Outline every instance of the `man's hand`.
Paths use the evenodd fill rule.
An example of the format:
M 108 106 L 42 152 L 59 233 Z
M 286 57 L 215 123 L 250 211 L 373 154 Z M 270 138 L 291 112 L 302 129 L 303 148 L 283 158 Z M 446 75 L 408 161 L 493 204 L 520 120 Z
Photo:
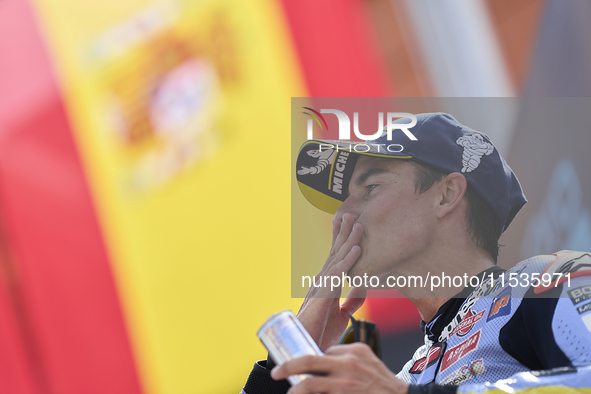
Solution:
M 357 343 L 332 347 L 323 356 L 305 356 L 291 360 L 273 369 L 271 375 L 276 380 L 284 379 L 292 375 L 311 373 L 321 375 L 309 378 L 291 388 L 287 394 L 323 393 L 330 394 L 342 393 L 403 394 L 407 394 L 409 384 L 397 378 L 375 355 L 366 344 Z
M 349 316 L 362 306 L 366 295 L 366 291 L 358 288 L 352 288 L 344 302 L 340 304 L 341 287 L 333 290 L 326 287 L 312 287 L 298 313 L 297 317 L 323 352 L 329 347 L 335 345 L 343 334 L 348 324 Z M 318 276 L 335 276 L 342 277 L 342 274 L 348 271 L 360 256 L 361 250 L 358 244 L 361 238 L 363 231 L 361 224 L 354 224 L 355 218 L 350 213 L 345 213 L 341 219 L 333 221 L 333 236 L 331 252 Z

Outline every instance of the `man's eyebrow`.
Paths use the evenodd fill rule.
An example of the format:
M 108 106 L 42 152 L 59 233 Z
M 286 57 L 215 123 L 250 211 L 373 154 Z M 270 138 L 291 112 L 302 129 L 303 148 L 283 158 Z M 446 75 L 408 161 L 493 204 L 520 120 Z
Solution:
M 367 170 L 358 177 L 354 182 L 356 186 L 360 186 L 370 177 L 378 174 L 390 172 L 388 170 L 381 168 L 372 168 Z

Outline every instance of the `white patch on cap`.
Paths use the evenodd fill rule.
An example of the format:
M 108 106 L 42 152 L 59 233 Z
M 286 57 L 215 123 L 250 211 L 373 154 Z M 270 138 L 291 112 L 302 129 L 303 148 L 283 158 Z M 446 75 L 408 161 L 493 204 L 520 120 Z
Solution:
M 323 150 L 321 148 L 317 149 L 313 149 L 306 152 L 309 156 L 314 158 L 318 158 L 317 165 L 312 167 L 306 167 L 302 166 L 297 172 L 298 175 L 305 175 L 310 174 L 314 175 L 320 173 L 332 163 L 334 159 L 336 152 L 334 149 L 330 148 Z
M 484 137 L 479 133 L 473 132 L 459 138 L 456 143 L 464 148 L 462 158 L 462 163 L 463 167 L 461 171 L 463 173 L 474 171 L 480 165 L 482 156 L 487 155 L 487 156 L 492 154 L 494 150 L 494 146 L 483 138 Z

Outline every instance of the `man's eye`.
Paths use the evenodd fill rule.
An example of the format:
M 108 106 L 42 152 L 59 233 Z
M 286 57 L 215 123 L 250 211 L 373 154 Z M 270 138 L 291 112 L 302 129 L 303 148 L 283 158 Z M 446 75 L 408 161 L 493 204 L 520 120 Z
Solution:
M 372 184 L 367 186 L 368 192 L 370 192 L 376 187 L 378 186 L 374 184 Z

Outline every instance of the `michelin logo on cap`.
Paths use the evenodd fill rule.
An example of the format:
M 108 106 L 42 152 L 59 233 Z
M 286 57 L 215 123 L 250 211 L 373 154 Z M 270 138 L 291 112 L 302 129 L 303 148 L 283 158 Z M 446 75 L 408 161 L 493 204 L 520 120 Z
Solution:
M 323 151 L 320 149 L 313 149 L 306 152 L 309 156 L 314 158 L 318 158 L 317 165 L 312 167 L 306 167 L 302 166 L 300 170 L 297 171 L 297 175 L 317 174 L 323 171 L 334 159 L 336 152 L 334 149 L 328 149 Z
M 331 148 L 325 150 L 317 149 L 313 149 L 306 152 L 310 157 L 318 158 L 317 166 L 308 167 L 302 166 L 297 172 L 298 175 L 318 174 L 327 168 L 329 164 L 334 162 L 337 151 Z M 342 194 L 343 182 L 343 175 L 349 154 L 349 152 L 340 151 L 334 165 L 334 170 L 332 178 L 332 191 L 340 195 Z
M 462 173 L 471 172 L 477 169 L 481 162 L 481 158 L 485 155 L 488 156 L 492 154 L 494 150 L 494 146 L 489 142 L 485 140 L 482 134 L 476 132 L 472 132 L 457 139 L 456 143 L 464 148 L 462 156 L 462 163 L 463 167 L 461 170 Z

